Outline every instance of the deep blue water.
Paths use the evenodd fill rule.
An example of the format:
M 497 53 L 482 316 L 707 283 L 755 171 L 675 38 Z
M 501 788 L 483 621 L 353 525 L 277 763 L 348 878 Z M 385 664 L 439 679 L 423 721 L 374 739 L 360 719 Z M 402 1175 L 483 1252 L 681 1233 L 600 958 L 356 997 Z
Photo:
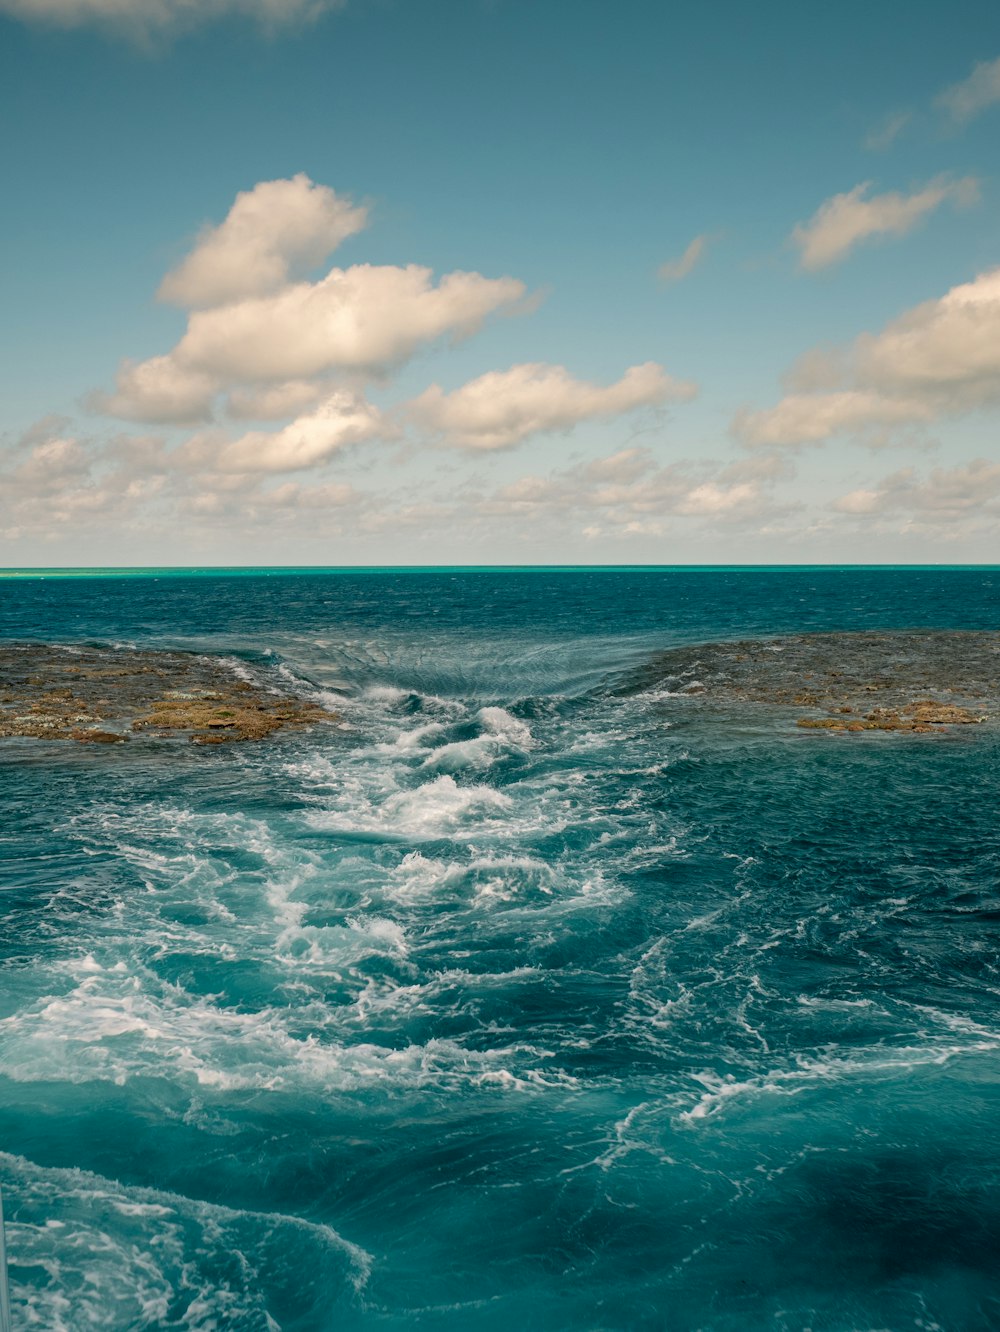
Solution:
M 621 684 L 664 646 L 792 632 L 898 628 L 1000 629 L 1000 570 L 812 570 L 772 572 L 385 572 L 0 581 L 0 638 L 191 648 L 312 693 L 338 708 L 343 725 L 231 748 L 191 749 L 149 742 L 116 749 L 27 740 L 0 741 L 0 1153 L 16 1328 L 259 1332 L 405 1328 L 606 1331 L 1000 1329 L 1000 831 L 997 796 L 1000 731 L 994 722 L 947 735 L 834 737 L 796 730 L 793 712 L 733 706 L 724 714 Z

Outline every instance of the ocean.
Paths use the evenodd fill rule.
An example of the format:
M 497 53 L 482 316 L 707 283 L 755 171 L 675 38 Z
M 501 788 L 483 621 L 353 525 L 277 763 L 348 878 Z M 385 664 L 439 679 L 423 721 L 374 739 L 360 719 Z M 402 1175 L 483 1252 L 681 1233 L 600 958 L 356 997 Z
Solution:
M 420 1329 L 483 1332 L 860 1332 L 1000 1329 L 1000 727 L 996 722 L 913 733 L 830 734 L 796 727 L 804 706 L 704 695 L 698 645 L 749 639 L 778 653 L 787 634 L 870 635 L 1000 630 L 1000 569 L 875 569 L 170 571 L 0 578 L 0 641 L 193 651 L 222 661 L 235 675 L 296 692 L 337 712 L 336 724 L 280 732 L 261 742 L 204 747 L 140 738 L 121 746 L 19 738 L 0 739 L 0 1160 L 14 1329 L 277 1332 Z M 668 680 L 656 660 L 671 650 L 691 665 Z

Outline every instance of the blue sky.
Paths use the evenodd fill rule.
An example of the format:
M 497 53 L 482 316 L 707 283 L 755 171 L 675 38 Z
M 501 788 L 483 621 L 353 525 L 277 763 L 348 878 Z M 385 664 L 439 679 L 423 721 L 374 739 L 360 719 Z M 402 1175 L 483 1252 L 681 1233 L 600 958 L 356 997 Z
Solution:
M 0 564 L 993 561 L 1000 522 L 1000 249 L 996 144 L 1000 141 L 1000 11 L 988 3 L 692 4 L 426 0 L 0 0 L 3 273 Z

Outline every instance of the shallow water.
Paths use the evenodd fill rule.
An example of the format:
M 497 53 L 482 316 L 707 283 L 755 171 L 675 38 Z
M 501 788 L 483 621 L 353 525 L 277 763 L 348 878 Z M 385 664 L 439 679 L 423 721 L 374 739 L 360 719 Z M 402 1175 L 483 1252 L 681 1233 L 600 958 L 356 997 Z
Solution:
M 637 679 L 657 650 L 706 641 L 808 631 L 1000 628 L 1000 572 L 870 571 L 760 573 L 388 573 L 13 582 L 0 587 L 2 637 L 197 649 L 336 707 L 343 725 L 206 751 L 142 741 L 110 751 L 41 740 L 3 741 L 0 838 L 3 985 L 0 989 L 0 1149 L 16 1326 L 45 1329 L 637 1329 L 988 1329 L 1000 1327 L 1000 917 L 996 723 L 931 735 L 832 736 L 795 730 L 799 710 L 733 701 L 710 708 Z

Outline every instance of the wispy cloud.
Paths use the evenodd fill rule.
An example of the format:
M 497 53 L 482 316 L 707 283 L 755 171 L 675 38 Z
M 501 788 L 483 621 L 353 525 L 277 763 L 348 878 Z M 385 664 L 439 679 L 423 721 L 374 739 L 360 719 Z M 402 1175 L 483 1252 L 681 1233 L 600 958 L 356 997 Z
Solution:
M 864 140 L 864 146 L 867 150 L 875 152 L 884 152 L 889 148 L 912 121 L 912 111 L 901 111 L 890 114 L 869 131 Z
M 712 526 L 752 527 L 798 506 L 775 497 L 774 484 L 791 473 L 784 463 L 777 468 L 734 466 L 720 467 L 688 459 L 660 466 L 650 451 L 632 448 L 606 458 L 563 469 L 547 476 L 527 475 L 475 500 L 476 508 L 485 515 L 530 518 L 553 524 L 571 523 L 588 535 L 661 535 L 680 519 Z
M 869 488 L 862 487 L 838 497 L 830 506 L 835 512 L 868 526 L 884 524 L 888 520 L 909 530 L 949 540 L 978 531 L 995 528 L 1000 516 L 1000 464 L 980 457 L 968 463 L 949 468 L 936 468 L 924 477 L 911 467 L 900 469 Z
M 774 408 L 752 412 L 744 411 L 737 415 L 735 425 L 736 434 L 750 445 L 773 448 L 819 443 L 836 435 L 866 430 L 872 427 L 891 427 L 932 421 L 935 415 L 932 405 L 918 398 L 896 397 L 865 389 L 850 388 L 834 392 L 786 395 Z
M 966 122 L 1000 101 L 1000 57 L 994 60 L 977 63 L 967 78 L 942 91 L 936 100 L 936 104 L 956 122 Z
M 658 278 L 665 283 L 679 282 L 689 275 L 703 258 L 710 238 L 707 234 L 699 234 L 693 238 L 679 257 L 662 263 L 658 270 Z
M 875 237 L 905 235 L 924 217 L 948 201 L 957 207 L 968 207 L 979 200 L 979 182 L 973 178 L 953 180 L 940 176 L 910 195 L 892 192 L 865 198 L 872 186 L 868 181 L 847 192 L 836 195 L 824 202 L 809 221 L 794 228 L 791 239 L 800 251 L 800 266 L 806 270 L 814 271 L 838 262 L 860 243 Z
M 328 11 L 342 8 L 346 0 L 0 0 L 0 12 L 26 21 L 68 27 L 96 24 L 116 29 L 143 42 L 159 36 L 168 36 L 229 15 L 248 17 L 269 30 L 284 25 L 307 22 Z
M 618 382 L 603 387 L 576 379 L 562 366 L 533 363 L 513 366 L 508 371 L 490 372 L 447 394 L 435 384 L 409 404 L 408 413 L 418 424 L 452 446 L 481 451 L 508 448 L 540 432 L 565 431 L 588 419 L 617 416 L 643 406 L 659 405 L 669 399 L 690 400 L 697 392 L 695 384 L 674 379 L 658 364 L 650 362 L 629 368 Z

